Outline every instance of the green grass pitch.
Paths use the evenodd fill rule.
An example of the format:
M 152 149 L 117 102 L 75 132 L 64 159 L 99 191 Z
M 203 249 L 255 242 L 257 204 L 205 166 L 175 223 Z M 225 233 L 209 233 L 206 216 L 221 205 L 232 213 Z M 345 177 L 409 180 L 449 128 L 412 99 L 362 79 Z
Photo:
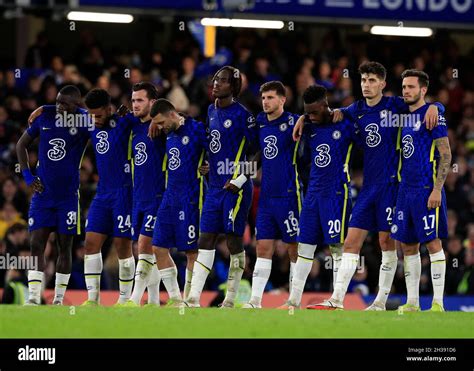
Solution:
M 431 313 L 427 312 L 398 314 L 398 312 L 329 311 L 300 310 L 288 311 L 271 309 L 253 310 L 205 308 L 156 308 L 151 307 L 133 308 L 98 307 L 55 307 L 51 306 L 29 307 L 10 305 L 0 305 L 0 338 L 470 338 L 474 337 L 474 317 L 473 313 L 459 312 Z

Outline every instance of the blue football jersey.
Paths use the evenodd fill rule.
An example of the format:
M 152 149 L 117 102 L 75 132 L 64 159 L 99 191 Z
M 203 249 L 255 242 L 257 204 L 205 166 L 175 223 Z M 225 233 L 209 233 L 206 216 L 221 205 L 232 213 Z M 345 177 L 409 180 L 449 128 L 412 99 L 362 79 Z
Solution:
M 414 125 L 402 127 L 401 135 L 402 157 L 401 180 L 401 184 L 413 187 L 420 187 L 433 188 L 436 178 L 437 162 L 439 158 L 439 153 L 434 142 L 435 139 L 448 136 L 446 120 L 443 115 L 439 115 L 438 120 L 438 125 L 432 131 L 428 130 L 422 122 L 425 114 L 430 104 L 426 104 L 413 112 L 412 115 L 417 115 L 417 119 Z
M 306 123 L 304 129 L 303 135 L 304 145 L 309 147 L 311 151 L 311 167 L 308 185 L 308 192 L 329 193 L 340 191 L 344 184 L 349 185 L 350 181 L 349 166 L 352 147 L 352 143 L 356 141 L 358 130 L 355 124 L 346 119 L 340 122 L 323 125 L 311 123 Z
M 368 106 L 365 100 L 358 100 L 351 105 L 341 109 L 346 117 L 357 124 L 360 131 L 361 142 L 364 153 L 364 164 L 363 168 L 364 181 L 364 185 L 398 182 L 400 178 L 400 142 L 401 128 L 403 125 L 403 118 L 399 115 L 408 113 L 408 107 L 402 97 L 394 96 L 383 96 L 380 102 L 374 106 Z M 444 114 L 444 106 L 438 103 L 435 103 L 440 114 Z
M 363 169 L 364 185 L 398 182 L 399 160 L 400 156 L 398 143 L 399 133 L 399 127 L 389 125 L 388 121 L 392 114 L 399 114 L 407 111 L 407 106 L 400 97 L 393 97 L 383 96 L 380 102 L 376 105 L 371 107 L 367 105 L 365 100 L 360 100 L 347 107 L 342 109 L 346 117 L 355 122 L 360 130 L 361 142 L 364 153 L 364 164 Z
M 179 199 L 186 197 L 191 200 L 196 200 L 203 191 L 201 182 L 202 178 L 198 170 L 199 166 L 203 163 L 205 152 L 207 149 L 207 137 L 205 125 L 188 117 L 184 122 L 184 124 L 175 131 L 170 132 L 167 136 L 166 146 L 168 175 L 167 178 L 167 190 L 172 194 L 174 198 Z
M 207 124 L 209 147 L 209 183 L 211 187 L 223 188 L 226 182 L 239 174 L 240 168 L 239 163 L 246 160 L 246 151 L 249 143 L 257 140 L 258 133 L 254 116 L 243 106 L 237 102 L 233 102 L 230 106 L 223 108 L 218 107 L 214 104 L 211 104 L 208 109 Z
M 133 124 L 132 129 L 131 153 L 133 156 L 133 166 L 132 170 L 133 184 L 134 189 L 133 194 L 134 202 L 143 201 L 150 201 L 162 196 L 165 190 L 166 158 L 165 154 L 166 150 L 166 138 L 163 134 L 153 140 L 148 137 L 148 130 L 151 120 L 144 123 L 138 121 Z
M 131 164 L 129 157 L 129 148 L 130 138 L 133 122 L 138 123 L 138 119 L 129 114 L 121 118 L 114 114 L 107 125 L 102 128 L 96 127 L 91 133 L 91 139 L 95 154 L 99 178 L 97 193 L 103 193 L 132 185 Z
M 299 143 L 294 141 L 292 137 L 293 128 L 299 116 L 285 111 L 280 117 L 269 122 L 266 114 L 262 111 L 257 117 L 256 121 L 259 133 L 259 144 L 261 152 L 262 166 L 262 174 L 261 189 L 262 195 L 273 197 L 284 197 L 299 192 L 301 185 L 298 176 L 296 161 Z
M 79 173 L 81 162 L 89 137 L 89 132 L 87 127 L 69 127 L 57 125 L 57 117 L 56 109 L 44 110 L 41 115 L 35 119 L 31 125 L 27 130 L 28 135 L 34 138 L 39 138 L 38 164 L 35 172 L 44 186 L 44 190 L 41 194 L 41 197 L 51 197 L 57 200 L 67 198 L 77 193 L 79 188 Z M 75 115 L 81 115 L 80 121 L 87 122 L 87 111 L 78 108 Z

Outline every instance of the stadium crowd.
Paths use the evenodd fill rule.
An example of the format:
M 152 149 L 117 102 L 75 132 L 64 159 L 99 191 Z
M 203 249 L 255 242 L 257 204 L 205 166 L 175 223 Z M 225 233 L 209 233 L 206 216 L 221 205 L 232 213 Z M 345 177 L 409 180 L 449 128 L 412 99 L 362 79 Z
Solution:
M 258 90 L 261 84 L 273 80 L 281 80 L 287 88 L 287 110 L 301 114 L 303 110 L 302 92 L 310 85 L 317 83 L 328 88 L 331 107 L 346 106 L 361 98 L 356 67 L 365 60 L 376 60 L 387 66 L 388 76 L 386 94 L 392 95 L 401 93 L 401 72 L 407 68 L 422 69 L 430 75 L 429 99 L 445 105 L 454 164 L 445 184 L 448 208 L 449 237 L 443 244 L 447 258 L 446 295 L 474 294 L 474 73 L 474 48 L 467 53 L 461 54 L 459 45 L 443 32 L 420 45 L 416 39 L 407 40 L 343 36 L 336 30 L 328 30 L 313 54 L 302 35 L 234 31 L 225 34 L 225 44 L 213 59 L 205 59 L 191 35 L 181 32 L 171 37 L 166 49 L 142 52 L 135 50 L 112 51 L 97 41 L 92 33 L 85 31 L 74 55 L 62 55 L 59 47 L 43 33 L 38 34 L 37 41 L 29 48 L 23 68 L 5 67 L 0 70 L 0 255 L 27 255 L 29 251 L 27 226 L 30 191 L 19 174 L 14 146 L 27 126 L 28 116 L 38 106 L 55 103 L 56 96 L 62 85 L 73 84 L 79 87 L 83 95 L 93 87 L 109 90 L 116 108 L 123 104 L 130 106 L 131 86 L 139 81 L 151 81 L 158 87 L 161 96 L 171 100 L 178 110 L 204 121 L 211 100 L 210 77 L 220 66 L 229 64 L 239 68 L 244 79 L 239 101 L 255 114 L 261 111 Z M 364 267 L 353 278 L 348 292 L 376 293 L 380 258 L 378 240 L 371 234 L 363 246 Z M 332 291 L 332 277 L 330 253 L 327 248 L 318 247 L 317 256 L 306 284 L 306 291 Z M 98 181 L 93 152 L 89 147 L 82 162 L 80 182 L 83 226 Z M 273 268 L 267 290 L 288 290 L 289 260 L 283 245 L 278 245 L 273 260 Z M 226 279 L 229 255 L 224 239 L 219 239 L 214 269 L 205 288 L 216 291 Z M 257 176 L 245 242 L 248 259 L 244 279 L 250 281 L 255 258 L 255 239 L 253 229 L 259 192 Z M 101 289 L 118 289 L 118 265 L 115 251 L 108 242 L 104 252 L 104 270 Z M 69 289 L 85 289 L 83 270 L 83 236 L 78 236 L 74 245 L 73 268 Z M 355 153 L 352 166 L 353 201 L 357 202 L 357 192 L 363 183 L 361 153 Z M 428 253 L 422 249 L 422 273 L 420 294 L 432 293 Z M 54 287 L 54 264 L 56 253 L 52 239 L 45 254 L 48 260 L 46 275 L 47 287 Z M 393 293 L 405 293 L 402 254 L 399 250 L 399 265 L 392 289 Z M 186 257 L 175 254 L 182 286 Z M 7 272 L 0 269 L 0 287 L 4 286 Z M 34 153 L 30 155 L 30 165 L 36 164 L 37 158 Z

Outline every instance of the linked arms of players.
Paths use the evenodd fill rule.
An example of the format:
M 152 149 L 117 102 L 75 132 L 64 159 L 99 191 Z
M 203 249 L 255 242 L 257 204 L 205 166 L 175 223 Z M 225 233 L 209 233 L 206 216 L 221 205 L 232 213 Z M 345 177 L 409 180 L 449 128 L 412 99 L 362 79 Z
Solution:
M 440 155 L 439 165 L 438 166 L 437 177 L 435 182 L 434 187 L 429 197 L 427 206 L 431 209 L 436 208 L 441 206 L 441 202 L 442 194 L 441 196 L 442 189 L 449 171 L 452 158 L 448 137 L 442 137 L 434 140 L 437 149 Z
M 39 193 L 43 192 L 44 188 L 39 177 L 33 175 L 29 167 L 28 148 L 35 139 L 29 135 L 27 131 L 25 131 L 17 143 L 16 148 L 17 156 L 24 179 L 27 185 L 31 187 L 34 191 Z
M 426 112 L 424 119 L 427 129 L 431 130 L 438 125 L 438 117 L 439 111 L 438 107 L 439 103 L 435 103 L 430 105 Z M 303 114 L 298 120 L 294 128 L 293 133 L 293 138 L 295 142 L 300 139 L 302 135 L 304 126 L 305 118 Z M 333 118 L 333 122 L 339 122 L 343 120 L 344 114 L 343 110 L 339 109 L 333 109 L 332 112 Z

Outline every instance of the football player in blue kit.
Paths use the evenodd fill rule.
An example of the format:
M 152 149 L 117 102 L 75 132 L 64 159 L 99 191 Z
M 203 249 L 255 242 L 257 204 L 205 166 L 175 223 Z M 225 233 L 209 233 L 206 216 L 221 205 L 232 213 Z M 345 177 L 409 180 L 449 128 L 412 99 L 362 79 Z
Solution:
M 419 250 L 420 244 L 426 244 L 431 262 L 431 275 L 434 294 L 431 311 L 444 312 L 443 298 L 446 270 L 446 260 L 442 246 L 441 239 L 448 237 L 446 196 L 444 192 L 443 186 L 450 169 L 451 154 L 445 117 L 440 114 L 438 125 L 430 131 L 421 123 L 421 119 L 425 114 L 429 106 L 425 101 L 429 83 L 429 76 L 422 71 L 414 70 L 407 70 L 402 73 L 402 84 L 403 98 L 408 105 L 412 119 L 409 125 L 403 126 L 401 134 L 402 155 L 401 178 L 395 212 L 395 220 L 391 229 L 393 239 L 400 241 L 404 256 L 405 275 L 407 290 L 407 303 L 399 308 L 403 311 L 420 311 L 419 290 L 421 271 L 421 263 Z
M 366 310 L 383 311 L 391 289 L 398 261 L 395 241 L 390 238 L 390 232 L 398 190 L 400 155 L 399 135 L 401 130 L 399 116 L 408 111 L 408 107 L 401 97 L 383 96 L 383 90 L 386 85 L 386 68 L 378 62 L 366 62 L 359 67 L 363 99 L 342 110 L 345 116 L 356 123 L 360 131 L 364 155 L 364 182 L 355 204 L 349 224 L 348 234 L 344 242 L 344 249 L 333 293 L 330 299 L 307 308 L 312 309 L 331 310 L 343 308 L 343 301 L 350 281 L 359 263 L 359 256 L 364 240 L 370 231 L 379 232 L 379 242 L 382 252 L 382 262 L 379 272 L 379 289 L 374 302 Z M 430 106 L 424 118 L 427 126 L 431 127 L 436 124 L 438 117 L 438 104 Z M 444 110 L 443 106 L 439 105 L 440 109 Z
M 132 127 L 131 153 L 133 158 L 132 168 L 133 184 L 133 202 L 132 221 L 133 239 L 138 241 L 138 250 L 139 256 L 135 276 L 135 285 L 130 299 L 126 304 L 132 306 L 140 302 L 147 284 L 150 293 L 150 286 L 157 291 L 160 279 L 156 266 L 152 243 L 153 232 L 155 227 L 156 217 L 165 189 L 166 163 L 166 137 L 162 135 L 152 139 L 148 135 L 149 128 L 151 121 L 150 111 L 153 104 L 158 98 L 158 93 L 155 86 L 148 82 L 139 82 L 132 87 L 132 103 L 133 115 L 139 119 Z
M 223 232 L 226 236 L 227 246 L 230 252 L 230 264 L 227 283 L 227 292 L 221 307 L 228 308 L 234 307 L 234 303 L 245 265 L 245 252 L 243 246 L 242 238 L 245 228 L 252 197 L 252 182 L 248 180 L 240 164 L 246 160 L 246 154 L 249 144 L 256 141 L 258 133 L 253 115 L 235 99 L 241 91 L 242 77 L 239 70 L 230 66 L 226 66 L 217 71 L 213 78 L 213 96 L 217 99 L 208 108 L 207 122 L 209 141 L 209 186 L 201 215 L 200 236 L 198 244 L 198 256 L 194 265 L 191 288 L 186 303 L 192 307 L 198 307 L 206 279 L 213 266 L 215 253 L 215 243 L 218 235 Z
M 29 270 L 28 275 L 29 296 L 26 305 L 40 305 L 45 264 L 44 251 L 51 232 L 56 232 L 57 237 L 58 255 L 56 266 L 55 293 L 53 303 L 61 306 L 71 273 L 72 257 L 72 246 L 74 235 L 80 234 L 79 187 L 79 172 L 81 161 L 89 136 L 87 124 L 88 120 L 87 112 L 79 107 L 81 99 L 80 91 L 75 86 L 67 85 L 60 90 L 56 99 L 56 109 L 43 113 L 31 123 L 19 140 L 16 147 L 19 164 L 26 183 L 34 190 L 29 212 L 29 220 L 31 255 L 38 259 L 36 269 Z M 36 138 L 39 138 L 38 163 L 36 169 L 32 171 L 29 167 L 28 158 L 28 149 Z
M 128 147 L 133 117 L 120 117 L 116 114 L 112 114 L 111 99 L 110 95 L 104 89 L 93 89 L 85 96 L 85 104 L 90 114 L 94 116 L 95 127 L 91 134 L 91 140 L 94 150 L 99 178 L 96 194 L 90 206 L 87 218 L 85 243 L 84 272 L 88 294 L 88 300 L 82 305 L 97 305 L 100 301 L 100 278 L 103 266 L 101 250 L 108 236 L 113 236 L 113 245 L 116 249 L 119 262 L 119 285 L 120 295 L 117 303 L 123 303 L 130 298 L 135 270 L 135 262 L 132 251 L 131 234 L 132 189 L 131 166 L 128 154 Z
M 153 238 L 153 245 L 161 278 L 174 305 L 180 305 L 182 300 L 178 285 L 176 267 L 169 253 L 170 249 L 175 247 L 186 254 L 187 260 L 184 293 L 184 299 L 189 293 L 194 263 L 198 253 L 197 248 L 199 235 L 200 215 L 202 209 L 205 187 L 204 177 L 199 173 L 199 168 L 203 163 L 208 144 L 206 129 L 202 123 L 178 113 L 172 103 L 165 99 L 158 99 L 153 105 L 151 110 L 152 122 L 150 126 L 150 137 L 155 126 L 167 136 L 166 146 L 167 160 L 167 185 L 157 216 Z
M 332 121 L 332 112 L 329 108 L 326 89 L 322 86 L 314 85 L 306 89 L 303 96 L 306 123 L 304 127 L 303 136 L 304 145 L 309 147 L 311 152 L 311 165 L 310 176 L 301 214 L 298 241 L 298 256 L 289 298 L 286 304 L 281 308 L 290 306 L 299 307 L 307 278 L 312 268 L 314 256 L 317 246 L 329 245 L 333 261 L 333 275 L 336 280 L 341 259 L 343 243 L 347 234 L 348 224 L 352 209 L 349 167 L 353 143 L 358 143 L 358 128 L 354 123 L 347 119 L 334 123 Z
M 259 132 L 259 144 L 260 150 L 252 161 L 257 161 L 262 170 L 261 189 L 256 221 L 257 257 L 254 269 L 252 283 L 252 292 L 250 301 L 242 307 L 247 308 L 260 308 L 264 290 L 270 276 L 276 240 L 282 240 L 287 247 L 290 260 L 290 289 L 292 278 L 293 270 L 297 257 L 297 242 L 298 222 L 302 204 L 301 185 L 298 175 L 297 163 L 299 143 L 292 140 L 292 130 L 299 116 L 283 110 L 286 99 L 286 93 L 284 85 L 279 81 L 272 81 L 264 84 L 260 88 L 263 111 L 257 117 L 256 121 Z

